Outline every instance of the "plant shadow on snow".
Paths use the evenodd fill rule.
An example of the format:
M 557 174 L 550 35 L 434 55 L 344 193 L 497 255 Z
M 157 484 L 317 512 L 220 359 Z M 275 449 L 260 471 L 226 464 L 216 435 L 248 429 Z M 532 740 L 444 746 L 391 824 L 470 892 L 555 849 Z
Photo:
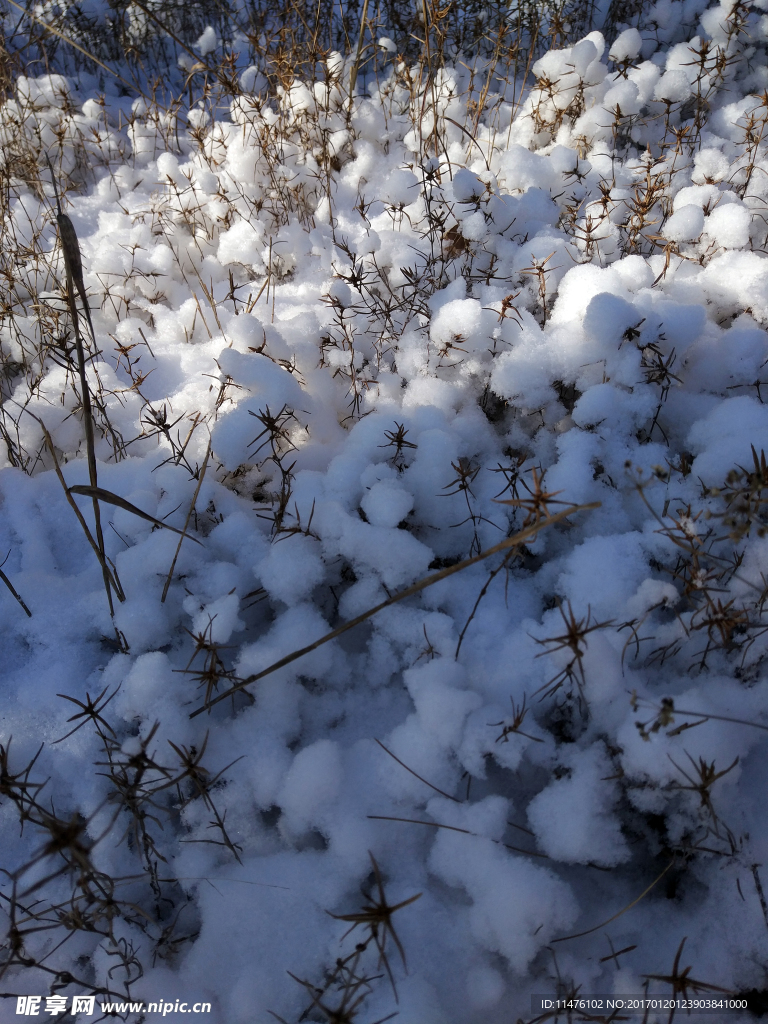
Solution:
M 762 1 L 405 3 L 267 4 L 88 3 L 29 9 L 0 0 L 1 225 L 0 534 L 4 712 L 0 724 L 0 999 L 9 1006 L 35 992 L 65 1020 L 82 1020 L 73 997 L 95 996 L 95 1014 L 143 1024 L 153 998 L 210 1001 L 217 1021 L 487 1023 L 575 1021 L 572 1009 L 531 1016 L 532 992 L 568 999 L 599 993 L 734 1001 L 734 1023 L 765 1013 L 768 934 L 764 792 L 768 569 L 768 260 L 768 22 Z M 637 1018 L 651 1024 L 683 1016 L 676 1007 Z M 590 1008 L 578 1020 L 616 1019 Z

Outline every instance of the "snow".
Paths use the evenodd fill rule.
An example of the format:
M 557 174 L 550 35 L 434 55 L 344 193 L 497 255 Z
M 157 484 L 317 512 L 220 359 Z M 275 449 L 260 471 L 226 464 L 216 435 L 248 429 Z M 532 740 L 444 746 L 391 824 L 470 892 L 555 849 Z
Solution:
M 676 209 L 665 225 L 665 237 L 674 242 L 693 241 L 699 238 L 704 230 L 705 220 L 703 210 L 697 205 L 689 204 Z M 712 219 L 707 217 L 707 231 L 711 234 Z M 722 212 L 727 214 L 727 206 Z
M 216 33 L 212 26 L 208 25 L 205 29 L 197 41 L 195 45 L 203 58 L 215 50 L 217 46 L 217 42 Z
M 551 857 L 563 863 L 590 863 L 612 868 L 632 856 L 612 807 L 616 797 L 615 787 L 599 784 L 608 777 L 604 773 L 610 771 L 610 762 L 596 744 L 591 747 L 587 756 L 572 757 L 569 751 L 564 751 L 554 780 L 534 797 L 528 806 L 527 814 L 540 846 Z
M 629 28 L 620 33 L 611 46 L 609 54 L 610 58 L 614 61 L 624 60 L 628 58 L 633 59 L 637 57 L 642 49 L 643 39 L 641 33 L 635 28 Z
M 80 883 L 35 821 L 18 830 L 29 765 L 47 815 L 84 823 L 82 856 L 122 895 L 91 928 L 27 932 L 24 950 L 56 971 L 67 995 L 119 985 L 134 998 L 207 998 L 217 1024 L 300 1018 L 311 1000 L 286 972 L 315 985 L 368 934 L 349 917 L 380 896 L 373 855 L 390 905 L 422 895 L 392 915 L 406 962 L 389 934 L 386 966 L 369 941 L 365 1014 L 419 1024 L 503 1024 L 529 1016 L 531 992 L 554 992 L 558 977 L 586 992 L 639 992 L 644 976 L 668 974 L 683 936 L 692 976 L 733 991 L 763 990 L 768 931 L 759 884 L 768 845 L 765 824 L 768 488 L 761 452 L 768 447 L 768 313 L 766 83 L 767 18 L 746 7 L 746 31 L 730 32 L 734 4 L 660 0 L 640 20 L 541 54 L 521 94 L 459 52 L 427 82 L 398 57 L 392 25 L 375 35 L 378 73 L 362 73 L 350 100 L 350 60 L 331 50 L 312 81 L 296 76 L 269 96 L 267 67 L 238 64 L 239 87 L 180 115 L 76 75 L 19 76 L 0 110 L 8 201 L 1 212 L 12 263 L 0 325 L 3 367 L 0 517 L 3 748 L 24 786 L 0 790 L 2 935 L 10 929 L 9 899 L 23 882 L 58 930 Z M 66 279 L 43 152 L 52 152 L 57 178 L 81 181 L 62 200 L 78 233 L 96 337 L 85 371 L 93 397 L 98 485 L 149 515 L 99 499 L 107 564 L 126 592 L 109 613 L 102 570 L 71 502 L 94 533 L 85 423 L 60 283 Z M 51 980 L 15 959 L 4 975 L 6 991 L 46 991 Z M 192 44 L 203 61 L 229 46 L 217 21 Z M 17 135 L 39 166 L 42 192 L 18 175 Z M 114 964 L 129 945 L 142 963 L 143 977 Z M 185 939 L 170 953 L 152 954 L 174 926 Z M 524 541 L 485 555 L 524 529 Z M 631 950 L 618 966 L 610 948 Z
M 745 206 L 729 204 L 715 208 L 706 219 L 704 230 L 716 244 L 728 249 L 741 249 L 749 243 L 752 218 L 750 211 Z

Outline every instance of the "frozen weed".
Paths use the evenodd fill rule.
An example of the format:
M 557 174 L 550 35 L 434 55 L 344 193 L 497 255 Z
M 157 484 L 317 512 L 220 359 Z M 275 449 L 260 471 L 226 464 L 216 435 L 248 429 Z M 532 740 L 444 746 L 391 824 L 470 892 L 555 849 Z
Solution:
M 765 18 L 742 0 L 709 7 L 614 0 L 605 13 L 588 1 L 308 4 L 112 3 L 25 10 L 11 0 L 0 55 L 0 431 L 11 480 L 0 511 L 12 651 L 49 647 L 66 680 L 67 723 L 41 699 L 45 747 L 0 745 L 0 797 L 22 834 L 6 855 L 0 972 L 8 980 L 33 974 L 56 992 L 81 990 L 109 998 L 139 990 L 151 962 L 226 946 L 240 981 L 264 958 L 248 938 L 215 932 L 220 915 L 186 881 L 212 881 L 270 857 L 339 893 L 369 867 L 358 848 L 417 865 L 431 949 L 407 948 L 435 1001 L 461 1021 L 508 1019 L 520 1011 L 505 974 L 552 980 L 540 957 L 549 942 L 580 942 L 557 992 L 574 996 L 633 953 L 648 968 L 647 934 L 671 935 L 670 918 L 691 913 L 686 886 L 716 894 L 746 873 L 767 913 L 745 804 L 726 814 L 720 799 L 752 765 L 728 729 L 758 739 L 768 631 L 764 548 L 768 483 L 764 442 L 766 170 Z M 407 952 L 391 921 L 418 896 L 391 903 L 374 855 L 362 908 L 332 915 L 360 940 L 314 983 L 330 933 L 287 914 L 281 930 L 303 944 L 298 1019 L 349 1022 L 382 1013 L 376 982 L 385 977 L 414 1017 L 426 1005 L 394 977 Z M 735 990 L 681 971 L 682 942 L 669 975 L 643 974 L 682 995 Z M 622 908 L 601 925 L 578 932 L 569 887 L 577 874 L 585 916 L 609 894 Z M 388 753 L 406 772 L 384 782 L 367 765 L 366 745 L 384 721 Z M 610 958 L 590 940 L 643 900 L 644 924 L 608 935 Z M 511 824 L 502 805 L 514 795 L 520 817 L 539 799 L 550 812 L 534 830 Z M 433 838 L 395 845 L 378 821 L 420 824 Z M 461 927 L 463 966 L 441 940 L 440 913 Z M 78 524 L 50 526 L 45 510 L 63 496 Z M 748 923 L 743 942 L 757 964 L 766 940 Z M 531 849 L 504 842 L 506 826 L 527 832 Z M 107 594 L 95 612 L 91 568 Z M 220 996 L 228 1019 L 250 1012 Z M 618 711 L 625 684 L 636 691 L 628 710 Z M 110 657 L 92 652 L 111 629 Z M 368 816 L 372 792 L 388 811 Z M 62 491 L 45 492 L 51 469 Z

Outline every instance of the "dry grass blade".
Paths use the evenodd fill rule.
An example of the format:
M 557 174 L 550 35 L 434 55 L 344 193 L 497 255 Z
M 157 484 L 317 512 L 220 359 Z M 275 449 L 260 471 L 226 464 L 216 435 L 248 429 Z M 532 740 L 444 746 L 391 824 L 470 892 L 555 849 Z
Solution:
M 249 880 L 232 878 L 221 876 L 215 876 L 213 880 L 206 876 L 180 876 L 173 877 L 159 877 L 159 882 L 172 883 L 183 881 L 201 881 L 206 882 L 213 886 L 213 881 L 220 882 L 231 882 L 237 884 L 271 888 L 286 891 L 291 891 L 290 887 L 269 883 L 265 883 Z
M 628 953 L 638 948 L 637 944 L 630 945 L 619 950 L 615 950 L 610 936 L 606 935 L 611 949 L 611 953 L 601 958 L 598 962 L 602 963 L 610 961 L 614 961 L 617 968 L 620 967 L 619 957 L 624 954 Z
M 565 942 L 574 939 L 583 937 L 601 929 L 608 925 L 638 904 L 661 880 L 673 866 L 675 862 L 672 860 L 641 894 L 615 914 L 608 919 L 593 927 L 582 932 L 562 937 L 552 940 L 553 943 Z
M 490 838 L 467 829 L 438 822 L 434 822 L 421 819 L 414 819 L 384 815 L 366 815 L 369 820 L 383 820 L 422 825 L 438 829 L 443 829 L 456 832 L 478 838 L 485 839 Z M 550 859 L 547 854 L 537 851 L 528 850 L 511 845 L 495 839 L 490 839 L 493 843 L 515 852 L 544 859 Z
M 305 647 L 295 651 L 269 666 L 265 669 L 246 678 L 191 713 L 190 718 L 195 717 L 252 683 L 291 663 L 367 620 L 380 611 L 408 597 L 412 596 L 450 576 L 484 560 L 497 553 L 519 545 L 535 536 L 541 529 L 562 521 L 571 515 L 600 507 L 600 501 L 581 505 L 575 505 L 548 517 L 542 518 L 511 537 L 474 556 L 439 571 L 408 587 Z
M 131 503 L 110 491 L 97 486 L 74 485 L 68 488 L 70 493 L 91 497 L 95 500 L 103 501 L 121 508 L 140 518 L 152 523 L 156 527 L 166 529 L 179 534 L 183 538 L 189 536 L 182 530 L 172 526 L 143 511 Z M 188 537 L 198 544 L 202 543 L 194 537 Z
M 67 485 L 62 472 L 51 436 L 41 419 L 31 412 L 26 410 L 39 424 L 43 432 L 47 446 L 53 459 L 55 471 L 64 491 L 66 499 L 75 513 L 87 539 L 98 559 L 104 574 L 108 576 L 111 585 L 121 601 L 126 600 L 116 572 L 107 562 L 105 554 L 94 539 L 88 526 Z
M 358 977 L 352 972 L 341 983 L 341 995 L 335 1006 L 323 1000 L 327 990 L 318 989 L 309 982 L 288 971 L 289 976 L 306 990 L 312 998 L 311 1007 L 323 1013 L 329 1024 L 352 1024 L 356 1017 L 360 1008 L 370 992 L 370 981 L 375 980 L 364 976 Z M 396 1015 L 391 1013 L 373 1024 L 382 1024 Z M 285 1024 L 282 1018 L 269 1011 L 278 1020 Z
M 379 978 L 357 973 L 359 961 L 365 947 L 359 948 L 349 957 L 337 960 L 336 966 L 327 979 L 323 987 L 318 987 L 288 971 L 288 976 L 305 989 L 311 998 L 311 1003 L 297 1020 L 304 1021 L 313 1010 L 324 1015 L 329 1024 L 353 1024 L 365 1000 L 372 990 L 371 983 Z M 398 1014 L 393 1013 L 379 1019 L 371 1024 L 384 1024 Z M 334 987 L 340 992 L 333 1001 L 335 1005 L 331 1004 L 327 996 Z M 271 1010 L 267 1011 L 281 1024 L 289 1024 L 283 1018 Z
M 467 136 L 471 143 L 473 143 L 478 149 L 486 165 L 487 171 L 491 174 L 491 169 L 486 155 L 482 148 L 475 138 L 467 129 L 454 119 L 447 115 L 444 115 L 446 121 L 450 122 Z
M 82 257 L 76 232 L 71 220 L 68 215 L 64 213 L 62 209 L 54 172 L 49 156 L 45 154 L 50 171 L 57 207 L 57 223 L 68 279 L 68 300 L 74 317 L 77 311 L 72 304 L 71 291 L 71 283 L 73 282 L 82 303 L 92 338 L 95 342 L 95 334 L 91 318 L 90 308 L 84 282 Z
M 238 677 L 226 666 L 219 653 L 226 645 L 219 644 L 213 638 L 213 623 L 216 616 L 209 617 L 208 625 L 202 630 L 196 633 L 190 630 L 185 630 L 194 641 L 195 647 L 185 669 L 173 671 L 190 676 L 198 682 L 199 686 L 205 686 L 205 701 L 209 701 L 214 691 L 218 689 L 220 681 L 225 680 L 230 682 L 237 681 Z M 203 656 L 202 666 L 192 667 L 199 654 Z

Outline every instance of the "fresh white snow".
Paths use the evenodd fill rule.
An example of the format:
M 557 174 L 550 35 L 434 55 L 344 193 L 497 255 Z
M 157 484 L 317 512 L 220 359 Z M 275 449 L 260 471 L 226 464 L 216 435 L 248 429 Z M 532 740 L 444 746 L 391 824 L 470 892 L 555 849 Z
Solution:
M 83 816 L 91 863 L 131 906 L 95 932 L 61 923 L 76 880 L 0 786 L 2 935 L 14 891 L 43 902 L 51 929 L 28 933 L 23 949 L 38 962 L 138 1000 L 208 999 L 216 1024 L 298 1020 L 312 998 L 286 971 L 315 985 L 366 933 L 341 920 L 377 894 L 370 853 L 380 867 L 390 905 L 422 894 L 392 917 L 408 966 L 389 935 L 386 967 L 369 945 L 370 992 L 358 1019 L 373 1022 L 397 1010 L 400 1024 L 500 1024 L 531 1017 L 532 992 L 642 993 L 645 975 L 669 975 L 680 941 L 692 978 L 735 992 L 766 989 L 768 826 L 766 815 L 768 476 L 760 452 L 768 446 L 768 163 L 764 3 L 748 5 L 746 31 L 732 34 L 732 1 L 658 0 L 642 26 L 624 30 L 608 49 L 600 32 L 542 57 L 520 105 L 498 81 L 471 140 L 463 130 L 484 83 L 458 58 L 427 85 L 396 58 L 349 103 L 349 63 L 332 54 L 323 81 L 295 83 L 268 102 L 255 67 L 241 74 L 241 95 L 181 116 L 62 75 L 22 78 L 0 112 L 3 152 L 50 151 L 60 184 L 91 161 L 90 185 L 63 201 L 79 237 L 98 348 L 87 370 L 95 408 L 99 485 L 178 530 L 189 528 L 161 601 L 180 536 L 102 501 L 105 548 L 126 593 L 111 619 L 100 566 L 58 480 L 42 429 L 49 431 L 67 486 L 89 484 L 79 385 L 65 356 L 64 268 L 51 201 L 17 179 L 2 228 L 19 252 L 0 327 L 5 372 L 0 480 L 0 559 L 31 617 L 3 584 L 0 740 L 16 773 L 42 748 L 28 778 L 48 783 L 37 799 L 62 819 Z M 446 577 L 190 719 L 201 705 L 432 573 L 475 555 L 572 504 L 593 506 L 539 530 L 501 567 L 505 551 Z M 141 825 L 116 799 L 115 777 L 149 757 Z M 210 789 L 166 786 L 185 752 L 201 753 Z M 6 992 L 48 993 L 52 976 L 14 964 L 0 986 Z M 87 699 L 104 694 L 103 719 L 70 719 Z M 220 45 L 211 25 L 194 44 L 204 58 Z M 92 524 L 91 499 L 73 498 Z

